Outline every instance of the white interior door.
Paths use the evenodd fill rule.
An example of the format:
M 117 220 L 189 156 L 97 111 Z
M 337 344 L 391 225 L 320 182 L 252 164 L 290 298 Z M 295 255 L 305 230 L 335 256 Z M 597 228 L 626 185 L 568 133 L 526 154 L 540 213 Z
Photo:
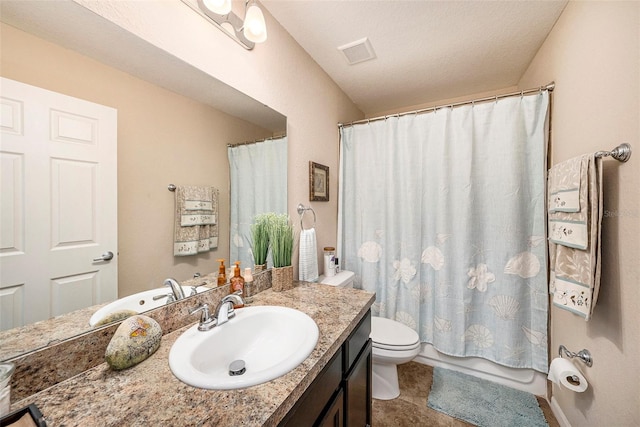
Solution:
M 0 196 L 0 331 L 52 317 L 85 307 L 115 299 L 117 295 L 117 114 L 114 109 L 7 79 L 1 77 Z M 106 260 L 94 260 L 109 252 L 113 253 L 113 258 Z

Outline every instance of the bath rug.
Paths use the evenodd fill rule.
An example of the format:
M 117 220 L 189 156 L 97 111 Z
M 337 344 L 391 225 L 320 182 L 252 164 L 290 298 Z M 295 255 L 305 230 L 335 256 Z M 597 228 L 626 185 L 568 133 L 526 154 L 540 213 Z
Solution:
M 438 411 L 481 427 L 540 427 L 548 425 L 534 395 L 455 371 L 435 367 L 433 371 L 433 381 L 431 390 L 429 394 L 427 406 Z

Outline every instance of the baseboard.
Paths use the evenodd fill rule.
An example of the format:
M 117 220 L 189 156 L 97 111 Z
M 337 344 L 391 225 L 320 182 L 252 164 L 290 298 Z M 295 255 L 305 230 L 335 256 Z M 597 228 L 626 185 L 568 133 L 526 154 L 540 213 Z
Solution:
M 565 415 L 554 396 L 553 398 L 552 396 L 550 403 L 550 407 L 556 419 L 561 427 L 571 427 L 571 425 Z

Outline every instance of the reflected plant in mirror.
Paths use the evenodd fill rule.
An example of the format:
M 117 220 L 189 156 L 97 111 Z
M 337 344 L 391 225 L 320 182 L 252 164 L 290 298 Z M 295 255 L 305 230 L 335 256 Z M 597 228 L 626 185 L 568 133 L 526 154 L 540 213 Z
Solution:
M 263 271 L 266 267 L 269 245 L 269 234 L 268 230 L 269 214 L 260 214 L 255 216 L 254 222 L 251 226 L 251 238 L 252 252 L 254 260 L 254 271 L 258 272 Z
M 251 226 L 255 221 L 257 215 L 270 212 L 275 213 L 287 213 L 287 167 L 287 136 L 282 136 L 259 141 L 229 145 L 228 150 L 231 186 L 230 257 L 232 261 L 240 261 L 241 265 L 248 266 L 254 264 L 258 264 L 260 260 L 255 260 L 252 253 Z

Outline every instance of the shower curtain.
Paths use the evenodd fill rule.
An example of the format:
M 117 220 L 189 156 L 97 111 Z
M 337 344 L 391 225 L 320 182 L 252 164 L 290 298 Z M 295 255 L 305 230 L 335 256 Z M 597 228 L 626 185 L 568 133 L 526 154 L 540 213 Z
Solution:
M 230 262 L 240 261 L 242 267 L 253 267 L 254 263 L 251 251 L 250 227 L 254 220 L 255 215 L 268 212 L 287 213 L 287 136 L 250 144 L 233 146 L 228 148 L 228 153 L 230 172 L 231 199 L 230 204 Z
M 547 373 L 547 311 L 545 221 L 545 124 L 549 94 L 544 91 L 535 95 L 513 97 L 485 103 L 442 109 L 426 114 L 405 115 L 341 128 L 339 247 L 345 269 L 355 271 L 358 286 L 377 294 L 372 314 L 397 320 L 418 331 L 421 341 L 430 343 L 439 351 L 448 355 L 481 357 L 509 367 L 528 368 Z

